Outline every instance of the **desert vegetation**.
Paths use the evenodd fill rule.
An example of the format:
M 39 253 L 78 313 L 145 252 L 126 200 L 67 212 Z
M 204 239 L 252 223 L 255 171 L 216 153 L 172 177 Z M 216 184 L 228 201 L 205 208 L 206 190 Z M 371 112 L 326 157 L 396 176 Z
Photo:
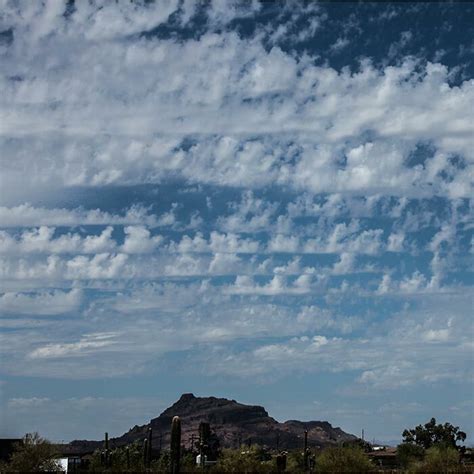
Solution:
M 170 448 L 157 451 L 153 449 L 153 434 L 150 428 L 145 439 L 123 446 L 111 447 L 107 432 L 104 438 L 103 449 L 98 449 L 69 466 L 69 472 L 84 473 L 128 473 L 135 472 L 168 473 L 174 474 L 203 472 L 212 473 L 330 473 L 366 473 L 386 471 L 412 473 L 454 473 L 473 472 L 472 451 L 459 444 L 465 441 L 466 434 L 450 423 L 438 424 L 433 417 L 428 423 L 403 431 L 403 442 L 396 448 L 396 465 L 386 466 L 371 455 L 373 449 L 369 443 L 359 440 L 319 449 L 307 447 L 306 436 L 302 437 L 305 441 L 301 450 L 281 451 L 257 445 L 243 445 L 236 449 L 220 449 L 218 441 L 213 435 L 209 423 L 201 423 L 199 437 L 195 445 L 187 449 L 181 443 L 181 419 L 176 416 L 172 419 Z M 8 461 L 0 466 L 0 473 L 33 472 L 63 472 L 60 462 L 61 449 L 35 433 L 26 435 L 16 448 Z

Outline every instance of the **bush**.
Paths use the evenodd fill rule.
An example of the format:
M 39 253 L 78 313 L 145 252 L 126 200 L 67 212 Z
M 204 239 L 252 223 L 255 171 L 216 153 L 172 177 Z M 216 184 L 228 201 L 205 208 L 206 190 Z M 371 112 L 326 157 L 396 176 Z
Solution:
M 306 470 L 304 454 L 303 450 L 292 450 L 287 455 L 287 468 L 285 472 L 294 473 L 300 474 Z M 308 459 L 309 463 L 314 462 L 315 458 L 314 454 L 314 450 L 309 450 L 309 457 Z
M 397 456 L 398 462 L 403 469 L 405 469 L 409 466 L 416 462 L 422 461 L 424 457 L 425 453 L 425 449 L 418 445 L 410 443 L 401 443 L 397 448 Z
M 136 441 L 128 446 L 124 446 L 111 449 L 110 454 L 110 466 L 108 467 L 104 466 L 102 456 L 101 454 L 103 450 L 101 449 L 96 450 L 93 455 L 89 465 L 88 471 L 96 473 L 117 472 L 145 472 L 145 468 L 143 462 L 143 449 L 142 444 L 138 441 Z M 130 468 L 127 467 L 129 463 Z M 128 450 L 128 457 L 127 454 L 127 448 Z
M 215 468 L 211 471 L 217 472 L 230 473 L 243 473 L 247 474 L 268 473 L 275 472 L 275 462 L 272 460 L 265 460 L 265 456 L 262 449 L 258 446 L 255 445 L 250 448 L 234 449 L 224 449 Z
M 439 446 L 437 447 L 433 447 L 427 450 L 426 453 L 425 459 L 421 462 L 413 464 L 410 470 L 413 474 L 424 473 L 438 473 L 442 474 L 446 473 L 464 473 L 471 472 L 471 470 L 467 468 L 460 463 L 460 454 L 454 447 Z
M 367 473 L 374 472 L 375 470 L 374 466 L 364 453 L 362 449 L 355 447 L 336 447 L 332 448 L 325 448 L 316 460 L 316 472 L 329 473 Z
M 42 471 L 55 472 L 60 472 L 60 467 L 58 461 L 54 458 L 57 454 L 56 448 L 47 440 L 39 436 L 37 432 L 24 435 L 23 440 L 12 454 L 10 461 L 6 467 L 7 472 L 38 472 Z

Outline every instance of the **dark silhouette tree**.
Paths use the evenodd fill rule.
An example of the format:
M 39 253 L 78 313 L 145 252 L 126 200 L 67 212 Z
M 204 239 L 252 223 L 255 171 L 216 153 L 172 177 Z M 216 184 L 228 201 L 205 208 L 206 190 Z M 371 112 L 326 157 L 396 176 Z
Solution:
M 449 446 L 459 448 L 457 444 L 459 442 L 463 442 L 466 438 L 466 433 L 460 430 L 460 428 L 449 423 L 437 424 L 435 418 L 431 418 L 429 422 L 424 425 L 419 425 L 412 429 L 405 429 L 402 434 L 404 443 L 408 443 L 417 445 L 427 449 L 433 446 L 438 445 Z

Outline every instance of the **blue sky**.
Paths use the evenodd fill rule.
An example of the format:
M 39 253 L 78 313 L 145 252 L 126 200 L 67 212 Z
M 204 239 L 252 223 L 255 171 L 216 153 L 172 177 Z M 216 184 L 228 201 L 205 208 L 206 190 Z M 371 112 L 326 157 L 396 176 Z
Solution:
M 435 418 L 458 424 L 473 438 L 473 308 L 474 18 L 474 5 L 451 3 L 292 3 L 159 1 L 147 3 L 2 1 L 0 11 L 1 98 L 0 145 L 1 173 L 0 212 L 1 436 L 17 436 L 33 429 L 52 439 L 99 438 L 105 430 L 115 436 L 156 416 L 183 392 L 226 397 L 265 406 L 273 417 L 326 420 L 350 432 L 384 440 L 399 439 L 404 428 Z

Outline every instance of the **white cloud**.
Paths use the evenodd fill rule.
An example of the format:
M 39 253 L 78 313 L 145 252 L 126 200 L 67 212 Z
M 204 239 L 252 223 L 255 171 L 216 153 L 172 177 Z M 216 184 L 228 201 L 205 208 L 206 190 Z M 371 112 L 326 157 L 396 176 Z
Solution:
M 61 2 L 25 2 L 5 3 L 3 23 L 14 32 L 11 44 L 0 45 L 1 64 L 0 137 L 1 185 L 0 230 L 1 327 L 8 330 L 0 348 L 8 375 L 69 378 L 112 377 L 163 370 L 169 359 L 188 358 L 206 374 L 264 380 L 267 374 L 324 373 L 344 372 L 353 383 L 344 389 L 358 393 L 469 379 L 470 369 L 466 364 L 472 351 L 468 278 L 472 223 L 473 114 L 474 84 L 469 78 L 452 83 L 456 68 L 400 57 L 412 37 L 406 33 L 392 49 L 397 66 L 375 66 L 366 59 L 357 68 L 334 69 L 313 53 L 292 46 L 312 38 L 315 45 L 326 18 L 323 5 L 289 3 L 275 13 L 275 22 L 265 23 L 267 9 L 251 35 L 234 29 L 234 20 L 251 17 L 262 6 L 256 2 L 210 2 L 204 6 L 188 1 L 118 5 L 78 4 L 65 15 Z M 340 48 L 360 24 L 341 24 Z M 171 16 L 177 33 L 152 32 Z M 54 403 L 39 396 L 22 404 L 40 407 Z M 180 27 L 190 28 L 191 36 L 182 35 Z M 11 405 L 21 411 L 20 399 Z
M 401 232 L 397 232 L 399 233 L 393 233 L 389 236 L 387 246 L 387 251 L 394 252 L 402 252 L 404 249 L 405 234 Z
M 3 5 L 5 19 L 13 25 L 18 32 L 21 39 L 27 43 L 34 44 L 59 31 L 66 37 L 82 36 L 91 40 L 107 40 L 115 38 L 119 38 L 153 28 L 166 21 L 171 13 L 177 10 L 179 4 L 178 0 L 164 0 L 158 5 L 152 3 L 115 5 L 104 3 L 89 3 L 89 2 L 74 4 L 74 12 L 67 21 L 64 17 L 66 9 L 66 4 L 62 2 L 50 1 L 32 4 L 26 0 L 18 2 L 8 2 Z
M 82 292 L 78 289 L 73 289 L 68 292 L 58 290 L 46 292 L 41 292 L 33 294 L 19 293 L 13 293 L 7 292 L 0 296 L 0 311 L 4 313 L 9 313 L 25 315 L 58 315 L 71 312 L 78 308 L 82 300 Z
M 449 339 L 450 333 L 449 327 L 444 329 L 431 329 L 427 331 L 423 334 L 423 339 L 430 342 L 445 342 Z
M 107 253 L 103 253 L 92 256 L 94 257 L 78 256 L 65 262 L 60 262 L 65 265 L 65 278 L 70 279 L 98 279 L 117 278 L 123 270 L 128 255 L 120 254 L 111 255 Z
M 86 335 L 77 342 L 72 343 L 50 344 L 37 348 L 28 354 L 28 357 L 34 359 L 60 358 L 69 357 L 77 357 L 93 353 L 101 349 L 109 347 L 114 344 L 114 339 L 116 335 L 113 333 L 97 333 L 95 334 Z
M 416 292 L 425 288 L 426 288 L 427 282 L 426 277 L 422 274 L 420 272 L 416 271 L 409 277 L 404 278 L 400 283 L 400 290 L 403 292 Z
M 114 252 L 118 249 L 125 254 L 152 253 L 163 240 L 161 235 L 152 236 L 150 231 L 145 226 L 125 226 L 123 230 L 125 235 L 124 243 L 119 247 L 117 243 L 112 237 L 113 227 L 109 226 L 98 235 L 81 235 L 72 233 L 64 234 L 54 237 L 55 228 L 42 226 L 41 227 L 25 230 L 16 238 L 5 231 L 0 231 L 0 253 L 11 255 L 24 255 L 29 253 L 40 254 L 97 254 L 109 252 Z
M 129 226 L 124 228 L 125 236 L 125 240 L 121 248 L 122 251 L 126 253 L 150 253 L 159 245 L 162 240 L 161 236 L 152 237 L 149 230 L 142 226 Z
M 268 251 L 271 253 L 293 253 L 299 251 L 299 241 L 298 237 L 292 236 L 288 236 L 280 234 L 277 234 L 269 241 L 268 246 Z
M 338 53 L 350 44 L 350 42 L 347 38 L 339 37 L 336 41 L 335 43 L 330 46 L 330 50 L 335 53 Z
M 227 233 L 222 233 L 215 231 L 211 231 L 209 240 L 205 239 L 202 233 L 198 232 L 192 237 L 184 234 L 179 242 L 172 242 L 169 246 L 170 252 L 189 253 L 212 253 L 216 252 L 221 253 L 257 253 L 260 249 L 260 244 L 257 240 L 243 238 L 239 235 L 231 232 Z
M 466 197 L 470 195 L 473 140 L 471 131 L 472 111 L 469 106 L 474 89 L 469 80 L 453 88 L 449 83 L 449 69 L 441 64 L 429 63 L 419 72 L 420 65 L 411 59 L 379 71 L 366 61 L 357 73 L 339 72 L 327 66 L 315 66 L 309 54 L 298 59 L 276 47 L 266 51 L 259 35 L 244 39 L 233 32 L 210 33 L 182 42 L 151 37 L 146 40 L 131 36 L 125 42 L 122 36 L 164 22 L 176 5 L 162 8 L 110 7 L 94 11 L 94 7 L 82 6 L 67 20 L 52 9 L 38 13 L 35 8 L 26 8 L 21 18 L 15 11 L 5 18 L 16 27 L 11 53 L 4 60 L 2 115 L 3 155 L 16 157 L 4 163 L 5 196 L 28 184 L 55 192 L 62 186 L 149 183 L 160 182 L 170 175 L 177 175 L 194 182 L 249 187 L 278 184 L 312 192 L 342 192 L 346 193 Z M 436 151 L 422 166 L 407 166 L 407 158 L 419 142 L 431 142 Z M 461 168 L 449 162 L 452 155 L 460 155 L 466 166 Z M 189 150 L 181 145 L 184 137 L 192 140 Z M 103 28 L 105 14 L 114 19 Z M 22 139 L 22 154 L 18 153 L 17 139 Z M 18 81 L 10 80 L 11 75 L 22 78 Z
M 247 191 L 242 194 L 242 200 L 238 203 L 232 203 L 231 207 L 231 211 L 230 215 L 218 217 L 217 226 L 228 232 L 253 232 L 261 230 L 267 230 L 270 226 L 275 214 L 277 210 L 278 204 L 273 202 L 269 202 L 263 199 L 255 197 L 252 191 Z
M 382 240 L 383 229 L 375 229 L 361 230 L 357 220 L 353 220 L 349 223 L 340 223 L 328 229 L 324 229 L 324 237 L 311 238 L 307 239 L 303 246 L 302 251 L 305 253 L 348 253 L 377 254 L 383 249 Z
M 372 390 L 381 390 L 412 386 L 421 383 L 438 383 L 447 380 L 462 380 L 472 370 L 466 358 L 471 349 L 460 344 L 460 340 L 469 340 L 469 334 L 462 334 L 471 324 L 463 319 L 462 315 L 469 298 L 465 298 L 455 318 L 451 317 L 448 327 L 432 328 L 443 324 L 445 316 L 444 309 L 433 310 L 411 313 L 409 318 L 396 318 L 392 321 L 385 322 L 387 333 L 369 337 L 331 338 L 321 335 L 296 337 L 279 342 L 259 345 L 255 349 L 233 351 L 222 349 L 219 354 L 211 358 L 203 356 L 208 371 L 218 374 L 234 375 L 245 378 L 257 376 L 262 377 L 276 371 L 282 376 L 295 371 L 306 373 L 329 372 L 338 372 L 359 373 L 354 381 Z M 434 299 L 434 306 L 439 305 L 442 300 Z
M 158 226 L 155 216 L 148 215 L 147 209 L 140 206 L 132 206 L 122 215 L 115 215 L 97 209 L 93 210 L 75 209 L 51 209 L 39 207 L 34 207 L 30 204 L 22 204 L 14 207 L 0 207 L 0 224 L 1 228 L 16 227 L 59 226 L 98 225 L 120 225 L 143 224 L 153 226 Z
M 301 295 L 310 292 L 313 277 L 309 274 L 305 275 L 300 275 L 292 284 L 288 284 L 284 276 L 277 274 L 266 284 L 262 285 L 256 284 L 252 278 L 244 275 L 237 276 L 233 285 L 229 285 L 225 290 L 228 294 L 255 295 L 265 295 L 269 296 L 280 295 Z

